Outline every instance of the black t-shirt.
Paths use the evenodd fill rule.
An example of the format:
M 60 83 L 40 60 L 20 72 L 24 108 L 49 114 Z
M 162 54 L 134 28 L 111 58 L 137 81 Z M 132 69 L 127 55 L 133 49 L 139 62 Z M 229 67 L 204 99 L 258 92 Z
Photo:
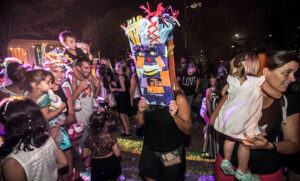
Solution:
M 287 97 L 288 105 L 287 112 L 287 116 L 294 115 L 292 114 L 299 113 L 300 111 L 300 95 L 295 93 L 296 94 L 290 94 L 285 97 Z M 286 166 L 289 167 L 287 168 L 298 174 L 300 174 L 300 168 L 298 164 L 300 163 L 300 152 L 296 153 L 298 154 L 284 155 L 283 156 Z
M 66 49 L 64 52 L 64 55 L 68 55 L 70 59 L 71 58 L 73 61 L 73 63 L 75 66 L 79 58 L 80 59 L 84 59 L 89 60 L 89 59 L 83 51 L 82 49 L 76 47 L 75 52 L 76 50 L 76 55 L 73 54 Z
M 187 96 L 193 95 L 195 94 L 196 82 L 197 78 L 199 78 L 198 74 L 196 71 L 194 74 L 190 75 L 188 75 L 187 71 L 182 72 L 179 76 L 180 78 L 180 82 L 179 82 L 181 89 L 185 92 L 183 93 Z
M 249 161 L 248 166 L 252 173 L 259 174 L 270 174 L 274 173 L 280 169 L 282 165 L 281 155 L 277 152 L 275 153 L 268 150 L 260 150 L 250 150 L 250 157 Z M 282 117 L 282 108 L 279 100 L 275 100 L 268 108 L 262 110 L 262 116 L 258 124 L 260 126 L 264 126 L 262 125 L 268 124 L 266 131 L 267 134 L 266 139 L 271 142 L 276 141 L 276 137 L 281 129 Z M 238 166 L 237 149 L 238 151 L 239 141 L 235 145 L 232 155 L 232 159 L 231 161 L 234 166 Z M 219 151 L 222 157 L 224 157 L 223 148 L 223 142 L 220 145 Z

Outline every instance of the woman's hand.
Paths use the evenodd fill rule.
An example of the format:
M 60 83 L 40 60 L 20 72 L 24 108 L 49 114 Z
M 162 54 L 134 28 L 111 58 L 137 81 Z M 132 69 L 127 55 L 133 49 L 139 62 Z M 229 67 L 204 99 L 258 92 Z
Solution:
M 170 101 L 169 106 L 169 111 L 171 116 L 173 117 L 177 114 L 178 110 L 178 106 L 175 100 L 171 100 L 173 101 Z
M 111 88 L 110 86 L 110 90 L 112 93 L 115 92 L 115 88 Z
M 267 135 L 266 133 L 262 133 L 258 135 L 257 135 L 253 138 L 250 137 L 246 134 L 245 133 L 246 140 L 242 140 L 241 142 L 244 146 L 245 147 L 249 149 L 270 149 L 272 148 L 272 144 L 265 138 Z
M 116 87 L 116 82 L 112 81 L 111 82 L 110 81 L 111 85 Z
M 146 98 L 142 97 L 141 98 L 138 105 L 138 109 L 140 113 L 146 112 L 145 111 L 148 105 L 147 104 Z

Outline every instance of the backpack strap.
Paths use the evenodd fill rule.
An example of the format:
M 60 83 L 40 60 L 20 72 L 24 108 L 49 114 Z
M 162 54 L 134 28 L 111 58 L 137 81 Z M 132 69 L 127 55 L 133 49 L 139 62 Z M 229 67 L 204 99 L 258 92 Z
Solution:
M 282 123 L 285 124 L 287 123 L 287 109 L 288 103 L 285 95 L 283 95 L 280 101 L 280 104 L 282 108 L 282 119 L 283 119 Z

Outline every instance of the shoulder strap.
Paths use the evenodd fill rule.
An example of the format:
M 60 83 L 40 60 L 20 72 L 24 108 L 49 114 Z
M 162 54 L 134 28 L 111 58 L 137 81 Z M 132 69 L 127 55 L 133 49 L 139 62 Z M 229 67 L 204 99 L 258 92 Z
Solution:
M 280 104 L 282 108 L 282 114 L 283 122 L 282 120 L 283 124 L 285 124 L 287 123 L 286 117 L 287 119 L 287 109 L 288 103 L 285 95 L 283 95 L 280 101 Z

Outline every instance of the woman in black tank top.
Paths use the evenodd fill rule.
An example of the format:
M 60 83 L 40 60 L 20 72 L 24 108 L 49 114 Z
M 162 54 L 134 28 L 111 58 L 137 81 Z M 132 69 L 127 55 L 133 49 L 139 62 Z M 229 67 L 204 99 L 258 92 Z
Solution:
M 147 104 L 146 100 L 143 96 L 138 104 L 139 111 L 137 115 L 137 123 L 139 127 L 144 125 L 144 140 L 143 149 L 140 160 L 139 167 L 141 173 L 146 180 L 152 179 L 157 180 L 182 180 L 185 172 L 185 152 L 183 146 L 184 135 L 190 134 L 192 124 L 190 115 L 191 111 L 188 102 L 182 94 L 176 96 L 176 101 L 171 101 L 169 107 L 151 106 L 149 110 L 146 111 Z M 166 155 L 170 155 L 174 158 L 171 162 Z
M 263 100 L 262 117 L 258 124 L 263 125 L 268 124 L 266 132 L 259 135 L 252 139 L 243 140 L 242 142 L 245 147 L 251 149 L 250 158 L 248 166 L 252 173 L 257 174 L 262 181 L 267 180 L 283 181 L 283 175 L 281 169 L 282 162 L 280 158 L 280 154 L 291 154 L 299 151 L 300 145 L 297 133 L 299 128 L 299 116 L 296 120 L 294 117 L 288 116 L 285 123 L 282 111 L 286 110 L 281 108 L 284 103 L 284 100 L 281 95 L 286 91 L 288 84 L 295 81 L 294 73 L 298 70 L 299 64 L 297 57 L 291 53 L 286 51 L 271 51 L 266 53 L 265 66 L 263 69 L 263 75 L 265 75 L 266 80 L 262 88 L 264 93 Z M 234 176 L 226 176 L 220 169 L 220 165 L 223 158 L 222 148 L 220 148 L 220 153 L 217 157 L 215 164 L 215 175 L 217 180 L 234 180 Z M 224 96 L 212 115 L 211 119 L 212 125 L 222 105 L 228 97 Z M 235 167 L 237 166 L 237 144 L 232 154 L 232 162 Z M 276 142 L 276 137 L 281 128 L 283 136 L 283 141 Z
M 54 64 L 50 67 L 55 80 L 54 81 L 53 88 L 52 88 L 55 93 L 59 96 L 66 105 L 67 110 L 65 124 L 62 126 L 67 126 L 75 122 L 75 114 L 73 106 L 73 104 L 71 96 L 70 89 L 66 87 L 63 88 L 62 85 L 65 79 L 66 71 L 63 66 L 58 66 Z M 67 167 L 67 171 L 60 175 L 66 180 L 71 180 L 73 176 L 73 164 L 72 147 L 64 150 L 63 150 L 67 159 L 67 163 L 68 163 Z

